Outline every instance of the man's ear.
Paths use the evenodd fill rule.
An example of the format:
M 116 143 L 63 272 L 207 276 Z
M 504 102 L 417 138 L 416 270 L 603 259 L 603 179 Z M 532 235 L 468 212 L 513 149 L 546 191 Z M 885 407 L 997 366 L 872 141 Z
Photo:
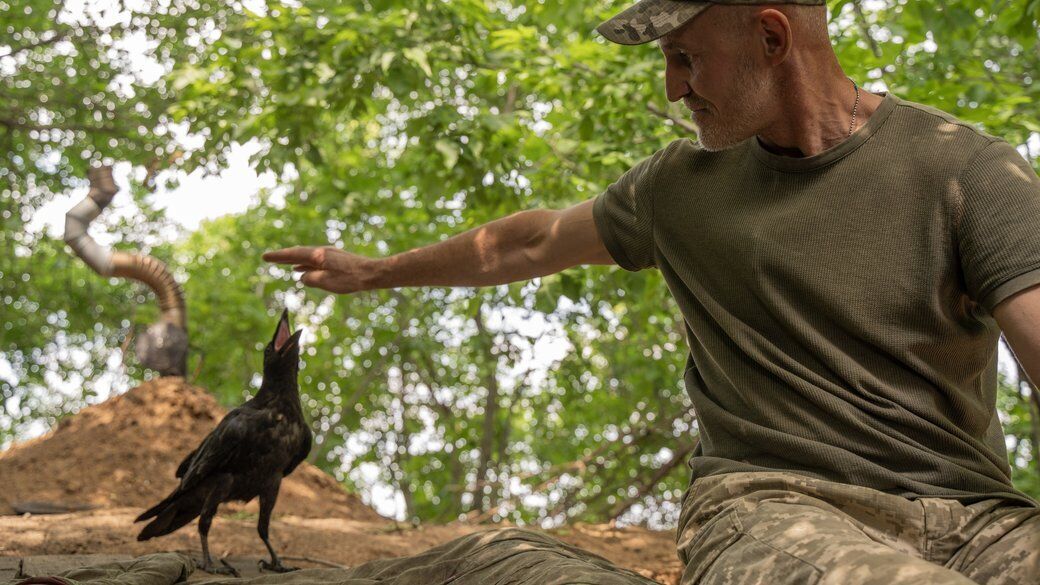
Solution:
M 786 60 L 792 49 L 793 44 L 792 27 L 788 17 L 782 12 L 776 9 L 768 8 L 760 11 L 756 17 L 755 27 L 756 41 L 762 49 L 766 61 L 771 65 L 777 65 Z

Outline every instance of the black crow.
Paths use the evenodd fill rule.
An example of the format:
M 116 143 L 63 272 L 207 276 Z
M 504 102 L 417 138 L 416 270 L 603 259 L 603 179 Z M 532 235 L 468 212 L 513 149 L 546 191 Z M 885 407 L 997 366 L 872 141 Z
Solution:
M 312 435 L 303 417 L 297 378 L 299 363 L 299 331 L 292 334 L 286 310 L 281 316 L 273 338 L 264 351 L 262 385 L 254 397 L 228 413 L 214 430 L 181 463 L 176 472 L 181 483 L 169 496 L 137 518 L 135 522 L 154 518 L 137 537 L 139 541 L 168 534 L 199 517 L 198 530 L 201 535 L 204 571 L 236 574 L 229 564 L 220 569 L 214 565 L 209 553 L 207 536 L 212 520 L 220 503 L 234 500 L 247 501 L 259 496 L 258 532 L 271 555 L 271 562 L 261 561 L 260 568 L 283 572 L 292 569 L 282 565 L 268 539 L 268 528 L 282 478 L 292 472 L 307 456 L 311 447 Z

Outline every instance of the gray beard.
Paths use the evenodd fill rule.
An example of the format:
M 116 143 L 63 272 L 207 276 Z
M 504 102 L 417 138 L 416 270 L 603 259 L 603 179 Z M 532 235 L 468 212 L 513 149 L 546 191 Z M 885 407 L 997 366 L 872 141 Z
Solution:
M 751 62 L 749 60 L 741 63 L 735 75 L 733 90 L 724 103 L 728 104 L 728 111 L 725 117 L 720 117 L 716 111 L 710 112 L 703 123 L 694 122 L 700 146 L 706 150 L 714 152 L 729 149 L 758 133 L 761 127 L 761 113 L 765 110 L 774 89 L 770 80 L 754 75 Z

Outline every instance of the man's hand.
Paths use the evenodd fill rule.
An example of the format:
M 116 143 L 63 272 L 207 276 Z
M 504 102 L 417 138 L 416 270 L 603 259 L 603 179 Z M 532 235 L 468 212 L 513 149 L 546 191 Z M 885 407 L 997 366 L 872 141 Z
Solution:
M 377 261 L 357 254 L 346 252 L 330 246 L 314 247 L 301 246 L 282 249 L 264 253 L 262 257 L 265 261 L 283 264 L 292 264 L 294 271 L 303 273 L 301 280 L 303 284 L 335 293 L 344 294 L 373 289 Z

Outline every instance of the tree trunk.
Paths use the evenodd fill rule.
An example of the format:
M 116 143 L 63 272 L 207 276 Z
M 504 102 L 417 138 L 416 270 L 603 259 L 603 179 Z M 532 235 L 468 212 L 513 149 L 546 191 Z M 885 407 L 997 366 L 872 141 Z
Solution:
M 494 451 L 496 434 L 495 430 L 499 396 L 499 387 L 497 379 L 497 360 L 492 350 L 493 346 L 493 340 L 483 321 L 482 308 L 484 303 L 479 303 L 475 317 L 479 341 L 484 353 L 484 358 L 488 368 L 485 378 L 485 383 L 488 392 L 484 409 L 484 417 L 475 485 L 472 492 L 473 498 L 472 508 L 482 512 L 486 510 L 484 504 L 483 491 L 487 485 L 488 473 Z

